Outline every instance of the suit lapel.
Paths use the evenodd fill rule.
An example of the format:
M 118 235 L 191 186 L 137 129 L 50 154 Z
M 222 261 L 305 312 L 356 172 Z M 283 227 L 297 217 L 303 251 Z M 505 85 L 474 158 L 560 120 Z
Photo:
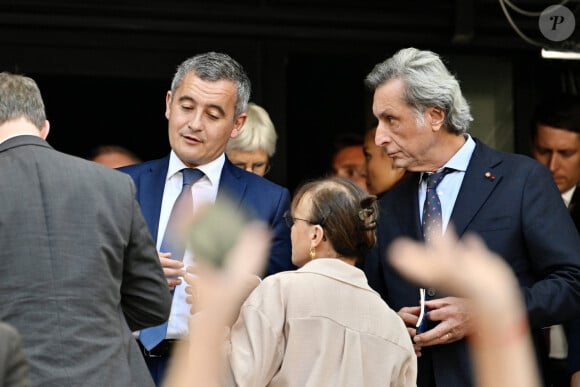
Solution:
M 570 211 L 572 211 L 580 206 L 580 185 L 577 185 L 573 195 L 571 199 L 568 207 Z
M 495 169 L 502 161 L 501 154 L 492 150 L 480 142 L 476 140 L 476 147 L 468 166 L 452 212 L 450 222 L 455 228 L 456 233 L 460 236 L 464 233 L 473 219 L 496 187 L 501 181 L 503 176 L 500 169 Z
M 169 162 L 169 156 L 150 164 L 142 174 L 139 180 L 139 201 L 141 205 L 142 212 L 154 239 L 157 240 L 158 228 L 162 199 Z
M 418 207 L 418 188 L 420 176 L 420 173 L 415 173 L 400 184 L 400 194 L 394 206 L 395 217 L 399 224 L 403 235 L 411 236 L 419 240 L 423 239 Z M 414 219 L 414 222 L 407 222 L 406 219 Z
M 232 201 L 239 207 L 241 206 L 242 199 L 246 190 L 247 186 L 246 180 L 242 178 L 242 170 L 231 163 L 226 157 L 219 183 L 217 200 L 225 196 Z
M 578 185 L 570 202 L 568 208 L 578 231 L 580 232 L 580 185 Z

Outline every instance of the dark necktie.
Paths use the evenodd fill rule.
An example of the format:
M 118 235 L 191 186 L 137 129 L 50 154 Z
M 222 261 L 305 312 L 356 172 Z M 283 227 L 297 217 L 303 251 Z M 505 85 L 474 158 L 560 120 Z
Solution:
M 436 189 L 447 173 L 454 171 L 450 168 L 446 168 L 439 172 L 426 175 L 427 184 L 427 188 L 423 211 L 422 225 L 424 241 L 428 242 L 433 236 L 442 234 L 442 214 L 441 203 L 437 193 Z M 426 329 L 426 319 L 424 316 L 417 325 L 417 333 L 423 333 Z M 425 289 L 421 289 L 420 295 L 422 291 L 421 302 L 422 304 L 425 299 Z M 426 308 L 423 303 L 423 313 L 428 313 Z
M 450 168 L 446 168 L 439 172 L 427 175 L 427 187 L 425 200 L 423 210 L 422 228 L 425 241 L 429 241 L 430 237 L 434 235 L 442 235 L 442 214 L 441 203 L 436 190 L 439 184 L 447 173 L 454 171 Z
M 200 169 L 182 169 L 183 179 L 182 189 L 173 206 L 162 242 L 160 248 L 160 252 L 171 252 L 171 258 L 182 261 L 185 251 L 184 227 L 191 218 L 193 213 L 193 200 L 191 190 L 192 185 L 205 175 Z M 164 322 L 163 324 L 141 330 L 139 338 L 144 347 L 148 350 L 155 348 L 165 338 L 167 330 L 168 323 Z
M 183 178 L 182 189 L 173 206 L 160 248 L 160 252 L 171 252 L 171 258 L 177 260 L 182 261 L 185 250 L 184 228 L 191 219 L 193 212 L 193 201 L 191 187 L 200 179 L 205 175 L 201 170 L 197 169 L 186 168 L 182 170 Z

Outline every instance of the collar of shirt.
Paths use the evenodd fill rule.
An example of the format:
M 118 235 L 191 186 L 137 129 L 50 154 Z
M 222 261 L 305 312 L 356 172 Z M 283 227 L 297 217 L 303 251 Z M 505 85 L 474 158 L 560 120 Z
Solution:
M 182 188 L 182 176 L 181 169 L 188 168 L 173 151 L 171 151 L 169 163 L 161 205 L 161 210 L 159 219 L 157 239 L 158 249 L 163 238 L 169 217 L 174 204 Z M 192 190 L 192 195 L 194 198 L 194 202 L 193 206 L 194 210 L 203 204 L 216 202 L 215 201 L 221 176 L 221 171 L 225 162 L 225 155 L 223 154 L 212 162 L 196 167 L 204 172 L 205 176 L 193 185 Z
M 10 139 L 11 139 L 15 137 L 27 135 L 32 135 L 27 133 L 25 134 L 17 134 L 9 136 L 1 140 L 0 139 L 0 144 L 4 143 L 5 142 Z M 41 137 L 39 136 L 38 136 L 36 137 Z
M 573 186 L 571 189 L 561 194 L 563 200 L 567 208 L 569 206 L 577 186 Z
M 219 181 L 225 160 L 225 155 L 221 154 L 218 158 L 206 164 L 195 167 L 199 169 L 204 172 L 205 176 L 203 179 L 208 178 L 213 186 L 217 186 L 219 183 Z M 182 162 L 172 149 L 170 156 L 169 165 L 166 179 L 166 183 L 176 175 L 179 172 L 183 169 L 189 167 Z M 180 174 L 179 184 L 178 188 L 181 190 L 181 176 Z
M 446 175 L 437 188 L 437 192 L 440 199 L 442 211 L 442 230 L 446 229 L 466 171 L 476 146 L 475 140 L 468 134 L 464 134 L 466 140 L 463 145 L 439 171 L 445 168 L 451 168 L 455 171 Z M 423 177 L 425 173 L 421 173 L 421 182 L 419 185 L 418 199 L 420 219 L 422 220 L 423 209 L 426 193 L 426 181 Z
M 468 134 L 463 134 L 466 139 L 464 144 L 451 158 L 446 164 L 437 171 L 438 172 L 446 168 L 450 168 L 454 170 L 454 171 L 465 172 L 470 160 L 476 145 L 472 137 Z M 421 172 L 421 180 L 423 183 L 426 172 Z M 426 183 L 422 184 L 425 185 Z
M 363 272 L 355 266 L 347 263 L 337 258 L 317 258 L 308 262 L 302 267 L 295 271 L 295 273 L 314 273 L 338 280 L 363 289 L 369 289 L 368 283 Z

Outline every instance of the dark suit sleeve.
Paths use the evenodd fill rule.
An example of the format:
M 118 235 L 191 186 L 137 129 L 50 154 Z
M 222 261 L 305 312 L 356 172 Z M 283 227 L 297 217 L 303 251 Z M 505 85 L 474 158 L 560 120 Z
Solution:
M 385 286 L 383 261 L 387 258 L 383 247 L 382 246 L 381 239 L 377 237 L 377 244 L 370 251 L 365 258 L 363 269 L 367 278 L 369 286 L 379 293 L 382 299 L 387 302 L 389 301 L 387 287 Z M 379 235 L 381 228 L 379 218 L 379 224 L 376 231 Z
M 534 283 L 524 289 L 531 325 L 538 328 L 564 322 L 580 317 L 580 239 L 571 219 L 548 170 L 539 164 L 534 164 L 528 177 L 525 181 L 521 211 L 522 215 L 522 226 L 526 245 L 536 277 Z M 519 267 L 514 267 L 516 274 Z
M 131 189 L 132 222 L 130 239 L 125 251 L 122 288 L 121 289 L 123 312 L 131 330 L 138 330 L 143 328 L 160 324 L 168 319 L 171 305 L 171 298 L 168 286 L 158 256 L 155 245 L 142 215 L 139 205 L 135 199 L 135 188 L 131 179 L 127 176 Z
M 284 188 L 281 192 L 279 199 L 277 203 L 273 218 L 271 221 L 271 225 L 273 236 L 271 251 L 267 270 L 266 274 L 268 275 L 283 271 L 292 270 L 296 269 L 291 260 L 291 253 L 290 230 L 285 223 L 283 216 L 285 212 L 290 209 L 290 195 L 288 190 Z
M 580 371 L 580 318 L 564 324 L 568 346 L 568 372 L 571 374 Z
M 0 385 L 7 387 L 20 387 L 29 386 L 28 369 L 28 365 L 21 347 L 21 339 L 19 333 L 9 325 L 0 323 Z
M 579 318 L 565 324 L 565 327 L 568 345 L 568 370 L 570 374 L 580 371 L 580 318 Z M 571 202 L 569 210 L 578 232 L 580 232 L 580 187 L 577 187 Z

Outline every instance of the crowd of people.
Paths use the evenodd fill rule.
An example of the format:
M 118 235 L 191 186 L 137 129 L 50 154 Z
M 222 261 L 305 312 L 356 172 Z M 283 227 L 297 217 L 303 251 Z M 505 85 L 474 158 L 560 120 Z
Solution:
M 0 385 L 7 386 L 383 386 L 573 386 L 580 387 L 580 239 L 578 231 L 580 164 L 580 98 L 566 95 L 539 105 L 531 125 L 532 157 L 496 151 L 468 133 L 473 117 L 458 81 L 435 52 L 406 47 L 375 66 L 364 79 L 373 95 L 372 111 L 377 123 L 362 136 L 338 136 L 329 175 L 301 183 L 294 193 L 266 178 L 278 135 L 266 110 L 250 101 L 251 83 L 241 64 L 225 53 L 207 52 L 186 59 L 178 67 L 165 98 L 170 153 L 161 159 L 142 161 L 123 147 L 105 146 L 87 160 L 60 153 L 46 141 L 50 129 L 39 88 L 30 77 L 0 72 L 0 171 L 2 206 L 0 213 L 1 268 L 0 273 Z M 203 215 L 227 201 L 229 211 L 204 238 L 208 244 L 223 244 L 225 233 L 233 242 L 221 260 L 208 260 L 192 240 Z

